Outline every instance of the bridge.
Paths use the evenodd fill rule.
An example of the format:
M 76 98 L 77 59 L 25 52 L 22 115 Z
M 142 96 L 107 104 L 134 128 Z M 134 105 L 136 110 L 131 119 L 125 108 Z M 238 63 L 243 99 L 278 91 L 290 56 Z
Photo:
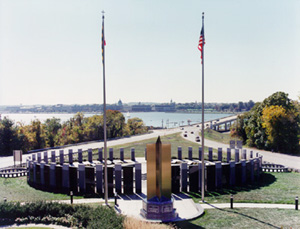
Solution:
M 236 122 L 237 118 L 237 115 L 233 115 L 225 118 L 213 120 L 210 121 L 210 128 L 216 131 L 221 132 L 225 132 L 230 131 L 230 128 L 233 123 Z

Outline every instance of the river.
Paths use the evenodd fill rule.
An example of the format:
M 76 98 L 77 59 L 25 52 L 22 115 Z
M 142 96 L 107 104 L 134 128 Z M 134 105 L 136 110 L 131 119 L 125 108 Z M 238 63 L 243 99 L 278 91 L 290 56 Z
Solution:
M 124 117 L 125 117 L 126 121 L 130 118 L 137 117 L 142 119 L 147 126 L 160 127 L 165 127 L 169 128 L 176 127 L 180 125 L 188 125 L 189 120 L 191 124 L 200 123 L 202 119 L 202 115 L 194 113 L 180 113 L 158 112 L 133 112 L 131 113 L 123 113 Z M 68 120 L 76 114 L 72 113 L 68 113 L 64 114 L 60 113 L 27 113 L 25 114 L 19 113 L 15 114 L 1 114 L 1 118 L 7 117 L 12 120 L 16 123 L 21 122 L 25 124 L 30 124 L 31 120 L 38 119 L 42 122 L 49 118 L 53 117 L 58 118 L 63 122 Z M 205 121 L 213 120 L 233 115 L 234 114 L 216 113 L 206 113 L 204 116 Z M 95 115 L 94 113 L 84 113 L 84 117 L 89 117 Z

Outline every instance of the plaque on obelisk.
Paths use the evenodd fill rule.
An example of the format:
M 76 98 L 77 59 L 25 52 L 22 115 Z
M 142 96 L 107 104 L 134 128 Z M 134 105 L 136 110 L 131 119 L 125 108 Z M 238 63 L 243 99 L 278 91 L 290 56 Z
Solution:
M 173 199 L 171 196 L 171 144 L 162 144 L 159 136 L 156 143 L 157 144 L 147 144 L 147 198 L 143 200 L 143 209 L 141 209 L 141 215 L 147 219 L 156 220 L 169 221 L 177 217 L 177 215 L 173 207 Z

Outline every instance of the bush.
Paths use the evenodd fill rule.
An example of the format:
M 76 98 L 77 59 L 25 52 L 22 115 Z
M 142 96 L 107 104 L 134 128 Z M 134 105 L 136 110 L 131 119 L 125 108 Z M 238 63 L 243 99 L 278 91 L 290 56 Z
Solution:
M 70 227 L 107 228 L 122 228 L 124 217 L 120 215 L 117 215 L 115 211 L 111 208 L 101 206 L 94 208 L 88 206 L 82 205 L 77 205 L 73 206 L 68 204 L 62 204 L 54 202 L 42 202 L 26 203 L 24 204 L 7 202 L 5 203 L 0 203 L 0 222 L 3 224 L 7 222 L 14 222 L 19 224 L 30 223 L 57 224 L 66 226 Z
M 101 206 L 100 206 L 95 209 L 92 212 L 90 220 L 87 226 L 89 227 L 87 228 L 93 228 L 97 229 L 99 228 L 104 229 L 108 229 L 112 228 L 117 229 L 119 228 L 122 229 L 123 227 L 124 216 L 118 215 L 116 213 L 113 208 L 109 208 Z

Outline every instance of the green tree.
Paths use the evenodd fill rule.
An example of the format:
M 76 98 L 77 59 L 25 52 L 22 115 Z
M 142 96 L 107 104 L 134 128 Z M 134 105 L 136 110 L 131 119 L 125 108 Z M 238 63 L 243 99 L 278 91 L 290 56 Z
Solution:
M 45 136 L 46 146 L 49 147 L 54 147 L 55 145 L 55 139 L 61 127 L 60 120 L 61 119 L 55 118 L 54 117 L 50 119 L 47 119 L 44 123 Z
M 108 110 L 106 111 L 107 123 L 107 137 L 109 138 L 122 137 L 124 133 L 125 125 L 125 118 L 123 114 L 119 111 L 113 110 Z
M 22 149 L 22 143 L 18 138 L 18 134 L 17 127 L 15 126 L 13 121 L 5 117 L 5 118 L 0 121 L 0 155 L 3 156 L 8 155 L 12 155 L 13 151 L 13 150 L 17 150 Z

